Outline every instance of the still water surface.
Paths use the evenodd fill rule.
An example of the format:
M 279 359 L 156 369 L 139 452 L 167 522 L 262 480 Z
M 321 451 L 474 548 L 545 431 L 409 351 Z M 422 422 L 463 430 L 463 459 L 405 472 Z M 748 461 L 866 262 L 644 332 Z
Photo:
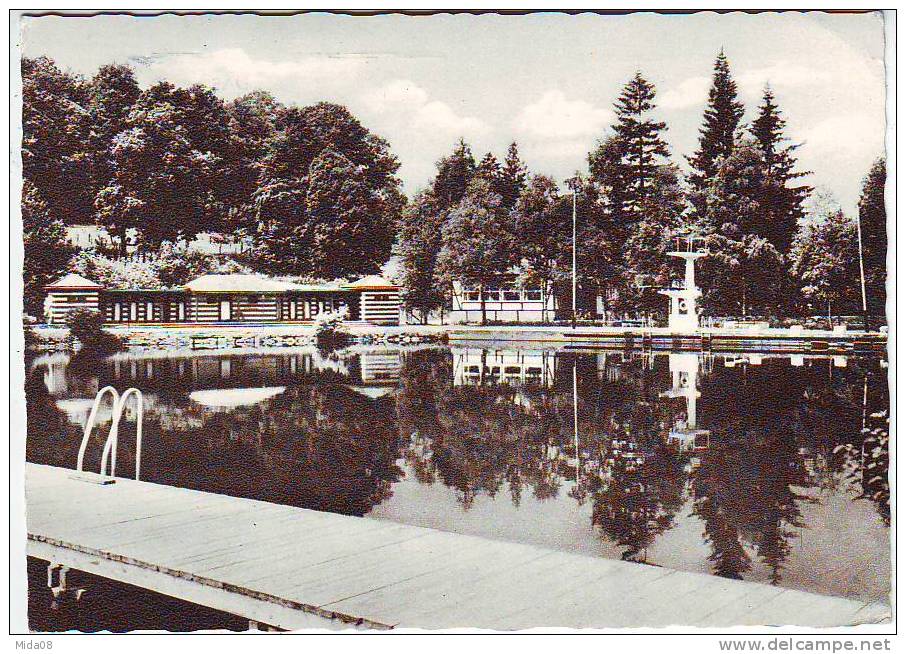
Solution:
M 455 348 L 356 350 L 324 357 L 314 350 L 196 355 L 123 353 L 103 361 L 70 361 L 68 355 L 45 355 L 27 361 L 28 461 L 74 468 L 82 430 L 98 388 L 140 388 L 146 397 L 141 478 L 147 481 L 501 539 L 865 600 L 883 598 L 889 590 L 889 501 L 886 412 L 888 408 L 886 361 L 874 358 L 543 351 Z M 134 465 L 132 422 L 121 427 L 118 473 L 129 474 Z M 95 436 L 85 467 L 97 470 L 102 436 Z

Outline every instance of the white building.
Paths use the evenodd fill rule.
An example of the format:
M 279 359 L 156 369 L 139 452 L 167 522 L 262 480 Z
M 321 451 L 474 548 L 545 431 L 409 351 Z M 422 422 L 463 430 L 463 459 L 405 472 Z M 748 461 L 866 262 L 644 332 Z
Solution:
M 550 290 L 546 292 L 539 288 L 521 288 L 514 282 L 502 282 L 496 286 L 485 290 L 483 299 L 485 316 L 488 322 L 534 323 L 553 321 L 556 316 L 557 306 L 555 296 Z M 451 323 L 477 323 L 482 321 L 482 294 L 478 288 L 464 285 L 454 280 L 450 318 Z

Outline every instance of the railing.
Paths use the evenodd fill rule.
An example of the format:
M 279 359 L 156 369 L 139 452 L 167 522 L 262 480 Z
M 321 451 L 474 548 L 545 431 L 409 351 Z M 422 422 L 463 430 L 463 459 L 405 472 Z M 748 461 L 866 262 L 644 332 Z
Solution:
M 79 450 L 77 460 L 77 471 L 83 472 L 84 458 L 102 401 L 108 393 L 112 396 L 111 417 L 111 426 L 102 451 L 100 470 L 100 474 L 115 478 L 119 426 L 127 400 L 131 396 L 135 396 L 136 408 L 136 440 L 135 463 L 135 479 L 138 480 L 140 475 L 142 436 L 143 408 L 143 397 L 141 391 L 136 388 L 130 388 L 120 395 L 113 386 L 106 386 L 98 392 L 86 423 L 83 437 Z

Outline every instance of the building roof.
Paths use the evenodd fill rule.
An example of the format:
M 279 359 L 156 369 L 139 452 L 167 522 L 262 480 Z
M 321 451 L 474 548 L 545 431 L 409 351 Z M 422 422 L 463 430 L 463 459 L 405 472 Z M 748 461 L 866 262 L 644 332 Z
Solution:
M 344 289 L 365 290 L 397 290 L 399 287 L 379 275 L 368 275 L 354 282 L 343 286 Z
M 71 273 L 44 287 L 48 289 L 74 289 L 87 290 L 100 289 L 102 286 L 93 281 L 74 273 Z
M 196 292 L 235 292 L 266 293 L 281 292 L 304 289 L 301 285 L 248 274 L 207 274 L 199 277 L 185 285 L 186 289 Z

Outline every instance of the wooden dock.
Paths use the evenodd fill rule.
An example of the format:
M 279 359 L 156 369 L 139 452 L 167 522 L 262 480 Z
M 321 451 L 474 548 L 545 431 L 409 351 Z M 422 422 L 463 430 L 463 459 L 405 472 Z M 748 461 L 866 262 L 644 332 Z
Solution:
M 483 628 L 487 629 L 655 627 L 673 625 L 720 627 L 736 625 L 783 625 L 826 626 L 889 621 L 890 611 L 887 603 L 863 603 L 763 585 L 456 534 L 368 518 L 356 518 L 118 478 L 114 484 L 103 485 L 75 478 L 71 470 L 27 463 L 25 478 L 29 556 L 169 595 L 283 629 L 322 628 Z

